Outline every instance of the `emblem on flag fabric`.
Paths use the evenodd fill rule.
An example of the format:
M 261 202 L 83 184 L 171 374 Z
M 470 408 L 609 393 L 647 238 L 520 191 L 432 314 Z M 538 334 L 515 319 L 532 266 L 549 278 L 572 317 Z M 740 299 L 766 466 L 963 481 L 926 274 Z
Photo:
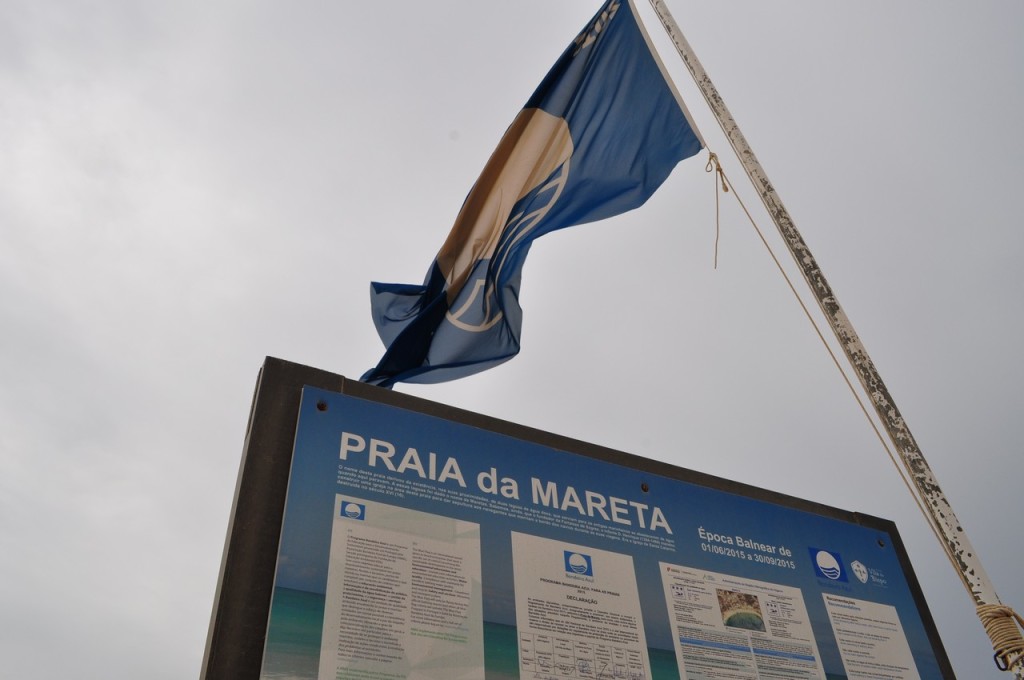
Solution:
M 371 308 L 376 328 L 387 349 L 379 364 L 364 375 L 362 381 L 387 387 L 399 381 L 433 383 L 466 376 L 505 362 L 519 352 L 522 311 L 517 301 L 523 264 L 533 239 L 555 230 L 606 218 L 639 207 L 653 194 L 680 160 L 694 155 L 704 146 L 637 19 L 632 0 L 609 0 L 565 51 L 509 127 L 468 196 L 422 285 L 372 283 Z

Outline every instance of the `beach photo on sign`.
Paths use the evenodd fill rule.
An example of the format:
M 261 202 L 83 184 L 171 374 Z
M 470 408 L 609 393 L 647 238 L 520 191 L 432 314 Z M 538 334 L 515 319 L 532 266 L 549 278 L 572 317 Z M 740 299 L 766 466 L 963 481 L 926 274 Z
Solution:
M 716 589 L 717 597 L 722 613 L 723 623 L 729 627 L 765 632 L 765 625 L 758 598 L 754 595 L 726 590 Z

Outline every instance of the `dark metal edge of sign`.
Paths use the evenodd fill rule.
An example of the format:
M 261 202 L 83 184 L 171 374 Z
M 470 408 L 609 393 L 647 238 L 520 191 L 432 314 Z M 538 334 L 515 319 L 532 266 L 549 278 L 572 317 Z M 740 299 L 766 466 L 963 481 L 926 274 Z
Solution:
M 258 678 L 260 673 L 283 514 L 302 388 L 307 385 L 340 392 L 346 379 L 329 372 L 267 357 L 258 375 L 236 485 L 200 675 L 202 680 L 240 680 Z

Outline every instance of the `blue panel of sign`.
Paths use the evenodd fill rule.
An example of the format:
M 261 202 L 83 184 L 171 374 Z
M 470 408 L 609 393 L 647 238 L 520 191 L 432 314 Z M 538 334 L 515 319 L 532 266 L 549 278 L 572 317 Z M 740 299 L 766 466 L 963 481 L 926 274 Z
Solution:
M 656 680 L 894 678 L 953 677 L 891 523 L 791 499 L 593 447 L 596 454 L 565 449 L 414 410 L 308 387 L 300 407 L 261 677 L 354 680 L 652 679 Z

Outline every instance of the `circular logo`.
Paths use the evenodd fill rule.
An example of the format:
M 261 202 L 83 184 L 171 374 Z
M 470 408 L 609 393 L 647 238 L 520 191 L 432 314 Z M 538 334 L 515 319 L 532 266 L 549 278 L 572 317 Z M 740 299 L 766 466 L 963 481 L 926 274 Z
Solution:
M 346 503 L 343 509 L 343 513 L 348 517 L 354 519 L 361 517 L 362 513 L 360 506 L 356 504 L 352 503 Z
M 858 561 L 853 561 L 850 566 L 852 571 L 858 580 L 862 583 L 866 583 L 868 579 L 868 571 L 865 565 Z
M 823 575 L 832 580 L 837 580 L 841 575 L 841 568 L 838 562 L 832 554 L 821 549 L 816 556 L 816 563 L 819 570 Z
M 571 570 L 576 573 L 581 574 L 586 573 L 588 569 L 586 558 L 582 555 L 578 553 L 574 553 L 568 557 L 568 563 Z

